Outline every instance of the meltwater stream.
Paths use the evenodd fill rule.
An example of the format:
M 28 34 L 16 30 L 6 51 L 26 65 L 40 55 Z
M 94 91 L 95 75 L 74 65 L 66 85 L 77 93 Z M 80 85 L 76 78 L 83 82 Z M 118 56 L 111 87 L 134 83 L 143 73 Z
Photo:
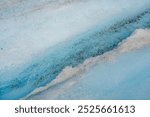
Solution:
M 33 31 L 26 27 L 31 23 L 27 23 L 28 25 L 23 26 L 21 30 L 27 29 L 28 34 L 32 34 L 26 36 L 34 39 L 34 43 L 38 43 L 38 49 L 31 43 L 30 46 L 24 46 L 28 44 L 23 39 L 23 43 L 20 43 L 20 38 L 15 41 L 15 35 L 19 35 L 10 30 L 7 31 L 12 35 L 12 40 L 8 41 L 2 39 L 8 36 L 6 35 L 8 26 L 4 27 L 1 42 L 4 42 L 0 44 L 1 48 L 0 65 L 1 69 L 0 74 L 0 99 L 19 99 L 27 95 L 37 88 L 44 86 L 53 80 L 68 66 L 76 67 L 77 65 L 82 64 L 85 60 L 89 58 L 98 56 L 103 54 L 117 47 L 120 42 L 130 36 L 136 29 L 143 28 L 150 28 L 150 2 L 147 0 L 144 2 L 141 0 L 137 0 L 137 6 L 132 7 L 136 2 L 131 1 L 132 5 L 125 5 L 123 10 L 120 11 L 114 10 L 114 14 L 107 14 L 112 17 L 104 16 L 109 19 L 100 19 L 104 22 L 98 22 L 99 17 L 100 18 L 100 14 L 103 15 L 102 13 L 98 14 L 99 16 L 95 16 L 92 12 L 88 14 L 88 13 L 81 11 L 85 16 L 97 18 L 96 20 L 97 24 L 93 24 L 93 26 L 90 26 L 91 24 L 87 27 L 83 25 L 84 26 L 80 26 L 76 21 L 82 21 L 83 17 L 79 15 L 81 19 L 72 20 L 71 24 L 72 25 L 71 29 L 67 24 L 66 20 L 66 25 L 62 25 L 61 22 L 57 21 L 59 19 L 55 19 L 53 23 L 60 25 L 63 30 L 69 27 L 70 31 L 69 33 L 67 32 L 62 33 L 57 26 L 53 33 L 53 27 L 49 29 L 49 27 L 42 29 L 46 30 L 52 30 L 53 34 L 50 32 L 51 35 L 42 32 L 42 34 L 46 34 L 48 36 L 53 36 L 48 38 L 60 39 L 64 37 L 63 36 L 72 32 L 75 32 L 75 29 L 82 28 L 88 28 L 88 30 L 82 30 L 81 34 L 76 30 L 77 34 L 72 33 L 73 36 L 66 36 L 66 38 L 71 38 L 71 39 L 59 41 L 47 40 L 42 41 L 39 37 L 39 41 L 35 39 L 36 35 L 40 36 L 41 27 L 38 28 L 38 25 L 42 25 L 45 21 L 40 22 L 40 20 L 37 25 L 32 25 Z M 124 3 L 126 1 L 121 0 L 117 3 L 115 3 L 111 0 L 107 2 L 103 1 L 99 1 L 95 0 L 93 3 L 91 0 L 79 4 L 80 7 L 85 4 L 88 7 L 93 7 L 88 9 L 96 13 L 101 11 L 100 7 L 102 3 L 109 12 L 109 8 L 107 5 L 114 6 L 110 8 L 110 10 L 115 8 L 116 6 Z M 20 53 L 21 57 L 17 59 L 18 63 L 11 61 L 11 57 L 14 58 L 17 56 L 10 56 L 10 61 L 5 62 L 7 55 L 2 53 L 5 52 L 5 48 L 10 48 L 14 44 L 22 44 L 24 53 Z M 2 22 L 8 23 L 10 17 L 16 17 L 15 21 L 19 17 L 21 21 L 23 17 L 29 18 L 29 22 L 32 18 L 32 15 L 28 16 L 23 16 L 16 12 L 20 8 L 16 8 L 12 14 L 9 10 L 4 7 L 4 10 L 1 11 L 3 15 L 2 15 L 0 21 L 2 26 Z M 26 58 L 21 59 L 24 55 L 30 58 L 29 54 L 36 54 L 30 52 L 35 49 L 37 52 L 40 51 L 33 59 L 31 56 L 31 61 L 23 63 L 22 64 L 22 60 L 26 61 Z M 66 11 L 68 16 L 73 16 L 78 14 L 71 13 L 76 13 L 74 10 L 78 11 L 77 8 L 68 13 L 70 11 Z M 71 7 L 78 7 L 78 2 L 73 6 L 69 6 L 66 8 L 58 9 L 61 11 L 69 9 Z M 25 38 L 27 32 L 22 32 L 20 37 Z M 51 10 L 53 11 L 52 15 L 56 12 L 51 9 L 47 9 L 46 7 L 45 11 Z M 57 18 L 62 18 L 60 13 L 58 16 L 53 15 Z M 96 5 L 96 6 L 90 4 L 98 3 L 100 6 Z M 53 45 L 50 43 L 51 41 L 57 43 Z M 131 11 L 125 12 L 129 7 Z M 87 23 L 93 20 L 93 18 L 87 21 Z M 77 28 L 73 23 L 78 24 Z M 52 17 L 44 16 L 48 19 Z M 16 63 L 17 67 L 13 67 Z M 36 30 L 33 27 L 37 26 Z M 6 10 L 8 14 L 5 15 Z M 35 35 L 34 30 L 37 31 Z M 58 8 L 59 5 L 54 7 Z M 23 12 L 26 14 L 29 12 Z M 57 29 L 61 32 L 56 31 Z M 43 50 L 44 45 L 46 46 Z M 24 49 L 28 50 L 27 52 Z M 48 46 L 49 44 L 52 46 Z M 43 38 L 43 36 L 40 37 Z

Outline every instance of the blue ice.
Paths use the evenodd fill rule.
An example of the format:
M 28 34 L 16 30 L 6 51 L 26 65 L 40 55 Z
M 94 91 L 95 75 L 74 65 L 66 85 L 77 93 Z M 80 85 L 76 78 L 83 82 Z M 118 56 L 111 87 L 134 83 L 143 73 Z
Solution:
M 106 0 L 89 0 L 85 1 L 73 0 L 71 3 L 67 0 L 41 0 L 37 3 L 36 0 L 23 0 L 21 3 L 17 0 L 8 1 L 2 0 L 0 3 L 0 34 L 1 32 L 0 41 L 0 99 L 18 99 L 23 97 L 30 93 L 37 88 L 44 86 L 55 79 L 62 71 L 65 67 L 70 66 L 75 67 L 78 65 L 83 63 L 86 59 L 100 55 L 117 47 L 118 43 L 125 39 L 133 33 L 135 29 L 142 28 L 150 28 L 150 0 L 138 0 L 134 1 L 128 0 L 118 0 L 115 2 L 112 0 L 104 1 Z

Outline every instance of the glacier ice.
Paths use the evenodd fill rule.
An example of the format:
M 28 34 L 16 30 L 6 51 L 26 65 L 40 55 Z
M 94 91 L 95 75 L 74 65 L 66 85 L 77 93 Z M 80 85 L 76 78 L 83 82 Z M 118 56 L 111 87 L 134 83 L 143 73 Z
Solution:
M 134 1 L 120 0 L 115 1 L 111 0 L 106 1 L 104 0 L 39 0 L 38 2 L 35 0 L 10 0 L 6 1 L 4 0 L 0 0 L 0 31 L 1 35 L 0 40 L 0 60 L 0 99 L 18 99 L 25 96 L 31 92 L 35 89 L 45 85 L 53 80 L 62 72 L 65 67 L 70 66 L 75 67 L 78 65 L 83 63 L 86 59 L 100 55 L 104 53 L 117 47 L 118 44 L 124 39 L 131 35 L 134 30 L 140 28 L 150 28 L 150 0 L 138 0 Z

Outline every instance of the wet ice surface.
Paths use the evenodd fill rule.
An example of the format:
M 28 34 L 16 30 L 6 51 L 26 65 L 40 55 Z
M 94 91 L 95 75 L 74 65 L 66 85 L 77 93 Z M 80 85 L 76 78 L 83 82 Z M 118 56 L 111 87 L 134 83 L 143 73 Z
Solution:
M 28 99 L 150 99 L 150 93 L 149 95 L 150 88 L 149 83 L 150 85 L 150 71 L 149 73 L 150 67 L 150 34 L 149 36 L 150 30 L 145 31 L 143 30 L 138 30 L 134 35 L 122 43 L 120 44 L 118 48 L 110 52 L 105 55 L 93 58 L 93 60 L 88 60 L 91 62 L 85 62 L 84 65 L 78 67 L 79 70 L 74 69 L 75 73 L 72 72 L 72 77 L 70 74 L 70 78 L 66 78 L 65 74 L 64 74 L 60 77 L 57 78 L 57 84 L 53 85 L 49 85 L 49 89 L 47 86 L 47 90 L 40 93 L 34 94 L 28 97 Z M 67 69 L 65 73 L 69 75 L 69 69 L 67 72 Z M 37 92 L 43 91 L 42 90 L 42 89 L 37 90 Z M 91 65 L 89 64 L 93 64 L 92 67 L 87 67 Z M 62 82 L 61 78 L 64 78 L 64 81 Z M 73 75 L 75 74 L 79 74 L 77 76 Z M 60 80 L 61 82 L 58 81 Z
M 55 79 L 67 66 L 71 66 L 75 67 L 78 65 L 83 63 L 86 59 L 100 55 L 115 48 L 121 41 L 129 36 L 138 28 L 150 28 L 150 10 L 149 12 L 150 4 L 150 0 L 137 0 L 135 1 L 119 0 L 115 2 L 111 0 L 41 0 L 38 1 L 34 0 L 13 0 L 9 1 L 1 0 L 0 3 L 0 73 L 0 99 L 18 99 L 23 97 L 27 95 L 37 88 L 44 86 Z

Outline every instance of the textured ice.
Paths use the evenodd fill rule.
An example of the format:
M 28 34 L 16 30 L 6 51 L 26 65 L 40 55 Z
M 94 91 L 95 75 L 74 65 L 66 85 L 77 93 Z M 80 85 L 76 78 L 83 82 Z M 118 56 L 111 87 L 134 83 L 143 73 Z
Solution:
M 37 3 L 37 0 L 1 0 L 0 3 L 0 73 L 0 99 L 18 99 L 23 97 L 30 93 L 37 88 L 44 86 L 55 79 L 67 66 L 75 67 L 82 63 L 89 58 L 98 56 L 117 47 L 118 44 L 132 34 L 136 29 L 141 28 L 150 28 L 150 0 L 138 0 L 134 1 L 126 0 L 116 0 L 118 1 L 111 0 L 105 1 L 107 0 L 39 0 Z
M 0 10 L 0 17 L 1 19 L 0 24 L 1 28 L 0 29 L 1 35 L 0 42 L 1 40 L 0 46 L 3 50 L 0 55 L 1 59 L 0 60 L 0 65 L 1 69 L 6 69 L 13 68 L 13 66 L 17 67 L 24 64 L 31 62 L 35 57 L 48 48 L 53 46 L 60 42 L 61 42 L 67 39 L 71 39 L 73 37 L 89 30 L 93 27 L 99 25 L 102 27 L 102 25 L 106 26 L 111 25 L 118 21 L 124 20 L 130 17 L 142 12 L 148 8 L 150 3 L 149 0 L 144 0 L 129 1 L 128 5 L 126 0 L 118 0 L 116 3 L 111 0 L 107 1 L 101 0 L 82 0 L 80 1 L 78 0 L 74 3 L 67 4 L 67 2 L 63 4 L 58 4 L 63 1 L 71 1 L 69 0 L 57 0 L 60 2 L 53 1 L 49 0 L 41 0 L 37 2 L 36 0 L 22 0 L 21 2 L 18 0 L 13 0 L 11 1 L 1 1 Z M 58 8 L 53 6 L 64 6 Z M 36 8 L 40 5 L 40 9 Z

